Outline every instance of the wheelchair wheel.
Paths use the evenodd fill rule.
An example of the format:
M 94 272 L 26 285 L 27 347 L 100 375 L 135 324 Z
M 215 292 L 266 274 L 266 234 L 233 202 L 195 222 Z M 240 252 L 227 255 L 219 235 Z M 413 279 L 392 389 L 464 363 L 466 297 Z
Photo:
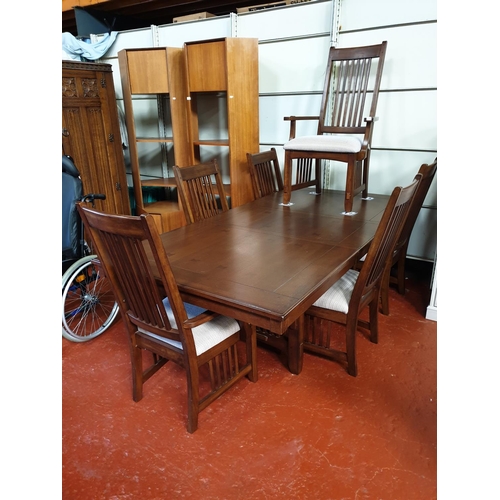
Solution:
M 81 342 L 91 340 L 105 331 L 112 323 L 118 312 L 119 308 L 117 304 L 108 279 L 100 274 L 99 270 L 92 262 L 96 255 L 88 255 L 75 262 L 64 274 L 62 278 L 62 335 L 70 341 Z

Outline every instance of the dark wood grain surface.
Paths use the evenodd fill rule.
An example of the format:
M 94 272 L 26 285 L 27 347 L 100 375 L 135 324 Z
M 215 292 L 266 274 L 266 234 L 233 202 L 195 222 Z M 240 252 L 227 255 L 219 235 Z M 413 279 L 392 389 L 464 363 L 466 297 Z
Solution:
M 266 329 L 278 335 L 283 335 L 308 308 L 367 251 L 389 197 L 376 195 L 371 201 L 355 200 L 354 208 L 355 216 L 343 216 L 344 192 L 324 191 L 320 196 L 310 195 L 310 188 L 294 191 L 293 206 L 282 206 L 282 192 L 269 195 L 211 218 L 162 234 L 162 240 L 184 299 L 190 302 Z

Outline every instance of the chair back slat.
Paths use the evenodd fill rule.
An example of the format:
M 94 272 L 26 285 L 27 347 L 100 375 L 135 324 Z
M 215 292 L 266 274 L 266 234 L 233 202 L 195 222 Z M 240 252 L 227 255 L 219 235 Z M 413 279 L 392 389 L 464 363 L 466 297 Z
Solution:
M 374 117 L 376 112 L 378 96 L 386 49 L 386 41 L 379 45 L 353 48 L 339 49 L 332 47 L 330 50 L 318 128 L 318 134 L 333 133 L 364 134 L 367 127 L 363 120 L 369 116 Z M 373 70 L 376 72 L 372 80 Z
M 437 170 L 437 157 L 432 164 L 422 164 L 418 172 L 422 177 L 419 184 L 411 205 L 410 209 L 396 246 L 396 250 L 402 247 L 409 241 L 415 223 L 431 185 Z
M 213 161 L 185 167 L 174 166 L 174 173 L 178 187 L 179 197 L 183 206 L 188 223 L 192 223 L 212 217 L 223 211 L 229 210 L 221 175 L 216 159 L 211 160 Z
M 167 257 L 161 243 L 156 226 L 151 215 L 131 216 L 101 213 L 78 204 L 78 209 L 105 272 L 110 281 L 122 314 L 126 316 L 125 323 L 182 343 L 186 334 L 185 330 L 182 340 L 178 329 L 173 329 L 168 317 L 163 302 L 165 292 L 168 297 L 177 325 L 181 325 L 188 318 Z M 153 254 L 157 268 L 153 270 L 148 259 L 149 251 Z M 161 276 L 162 291 L 156 277 Z
M 390 255 L 392 254 L 401 232 L 409 211 L 410 206 L 420 181 L 422 175 L 418 174 L 410 185 L 404 188 L 396 187 L 391 195 L 368 252 L 353 291 L 353 299 L 359 300 L 370 292 L 374 287 L 379 286 Z
M 266 195 L 283 190 L 283 181 L 275 147 L 270 150 L 253 154 L 247 153 L 247 161 L 252 181 L 255 199 Z
M 271 193 L 276 191 L 275 181 L 272 170 L 273 168 L 271 161 L 266 161 L 261 163 L 256 166 L 256 172 L 259 185 L 260 185 L 261 193 L 263 196 Z
M 138 320 L 142 323 L 157 327 L 170 329 L 170 325 L 163 311 L 157 307 L 161 300 L 156 283 L 145 260 L 145 253 L 142 240 L 103 232 L 101 236 L 101 243 L 105 245 L 115 266 L 120 288 L 126 292 L 129 309 L 128 313 L 131 317 L 131 321 L 136 324 Z

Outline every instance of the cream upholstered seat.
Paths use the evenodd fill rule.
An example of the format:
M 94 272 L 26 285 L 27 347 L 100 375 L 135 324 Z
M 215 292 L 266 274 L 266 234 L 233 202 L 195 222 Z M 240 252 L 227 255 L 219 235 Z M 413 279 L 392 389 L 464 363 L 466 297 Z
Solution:
M 353 198 L 361 192 L 364 199 L 368 198 L 368 186 L 370 153 L 374 122 L 378 119 L 376 113 L 379 92 L 387 45 L 387 41 L 377 45 L 360 47 L 342 48 L 331 47 L 329 52 L 321 106 L 319 116 L 288 116 L 283 119 L 290 121 L 289 141 L 285 143 L 283 204 L 290 204 L 292 190 L 315 185 L 317 195 L 321 193 L 321 160 L 335 161 L 347 164 L 345 191 L 344 213 L 348 215 L 352 214 Z M 304 137 L 296 136 L 297 122 L 306 120 L 318 120 L 317 135 Z M 306 172 L 292 183 L 293 164 L 297 172 Z M 376 71 L 371 70 L 376 65 Z
M 347 314 L 352 294 L 359 272 L 355 270 L 349 270 L 313 304 L 313 306 L 336 311 Z
M 239 325 L 237 321 L 229 317 L 218 315 L 208 322 L 192 328 L 192 333 L 197 355 L 199 356 L 213 347 L 240 331 Z M 207 310 L 188 303 L 183 303 L 189 320 L 201 314 L 209 312 Z M 141 328 L 137 328 L 141 332 L 166 342 L 182 351 L 182 342 L 162 337 Z M 163 301 L 164 306 L 173 329 L 177 329 L 175 318 L 167 296 Z
M 361 150 L 363 142 L 359 136 L 344 135 L 340 135 L 325 135 L 305 136 L 294 139 L 284 144 L 284 150 L 291 149 L 301 151 L 317 151 L 348 153 L 357 153 Z

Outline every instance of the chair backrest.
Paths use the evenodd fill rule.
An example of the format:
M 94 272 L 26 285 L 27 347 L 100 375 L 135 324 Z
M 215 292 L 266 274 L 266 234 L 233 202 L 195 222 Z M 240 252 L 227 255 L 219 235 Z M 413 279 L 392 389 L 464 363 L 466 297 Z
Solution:
M 201 163 L 191 166 L 182 167 L 174 166 L 173 169 L 177 184 L 179 197 L 188 223 L 192 223 L 209 218 L 230 209 L 226 198 L 220 170 L 215 158 L 209 162 Z
M 432 164 L 422 164 L 418 172 L 422 176 L 409 210 L 407 217 L 396 246 L 395 250 L 398 250 L 408 244 L 414 226 L 417 218 L 428 192 L 437 171 L 437 157 Z
M 139 329 L 182 343 L 187 355 L 195 353 L 191 330 L 182 327 L 187 315 L 168 259 L 152 216 L 148 214 L 132 216 L 102 213 L 88 208 L 79 203 L 78 208 L 79 213 L 106 275 L 110 281 L 124 321 L 131 336 Z M 167 315 L 163 301 L 164 296 L 155 277 L 159 276 L 174 316 L 177 328 L 173 327 Z M 149 263 L 147 256 L 152 253 L 156 266 L 156 271 Z
M 274 192 L 283 191 L 283 180 L 275 147 L 270 150 L 253 154 L 247 153 L 247 160 L 252 180 L 255 199 L 265 196 Z
M 78 170 L 69 156 L 63 155 L 62 158 L 62 255 L 63 261 L 78 258 L 80 254 L 81 225 L 76 206 L 76 202 L 80 201 L 83 195 L 83 189 Z
M 347 48 L 330 48 L 318 127 L 318 134 L 331 133 L 364 134 L 371 128 L 372 119 L 376 117 L 376 110 L 387 45 L 385 41 L 378 45 Z M 373 75 L 372 66 L 377 65 Z
M 380 287 L 383 274 L 389 257 L 392 253 L 397 242 L 409 211 L 410 206 L 422 175 L 418 174 L 409 186 L 403 188 L 399 187 L 394 188 L 375 234 L 356 282 L 351 299 L 351 303 L 355 300 L 361 301 L 361 298 L 367 296 L 369 292 Z

